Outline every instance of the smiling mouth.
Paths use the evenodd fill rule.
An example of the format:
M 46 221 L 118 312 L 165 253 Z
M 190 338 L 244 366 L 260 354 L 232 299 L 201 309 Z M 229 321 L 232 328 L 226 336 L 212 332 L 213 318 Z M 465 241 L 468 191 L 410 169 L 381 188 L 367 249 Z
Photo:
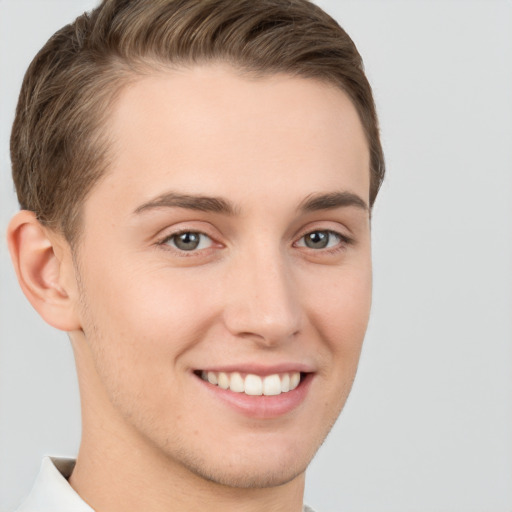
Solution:
M 195 371 L 195 374 L 205 381 L 226 390 L 251 396 L 273 396 L 292 391 L 298 387 L 302 379 L 305 374 L 298 372 L 291 372 L 267 375 L 263 377 L 255 374 L 244 374 L 237 372 Z

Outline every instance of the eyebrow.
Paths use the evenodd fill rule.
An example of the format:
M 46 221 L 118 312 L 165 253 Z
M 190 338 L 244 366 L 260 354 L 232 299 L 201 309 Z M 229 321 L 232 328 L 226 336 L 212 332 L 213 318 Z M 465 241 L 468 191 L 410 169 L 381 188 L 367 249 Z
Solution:
M 193 210 L 225 214 L 232 216 L 237 213 L 237 209 L 233 203 L 223 198 L 198 195 L 182 194 L 173 192 L 169 192 L 161 195 L 139 206 L 133 213 L 138 214 L 154 209 L 178 207 Z
M 345 207 L 355 207 L 369 212 L 370 210 L 366 202 L 359 196 L 353 193 L 345 191 L 340 192 L 335 192 L 324 194 L 313 194 L 307 197 L 299 206 L 299 211 L 306 212 L 311 212 L 324 210 L 328 210 Z
M 153 209 L 170 208 L 175 207 L 199 211 L 218 213 L 233 216 L 237 214 L 239 210 L 235 204 L 224 198 L 199 195 L 184 194 L 173 192 L 167 192 L 137 207 L 134 213 L 140 214 Z M 344 191 L 321 194 L 313 194 L 307 197 L 299 204 L 298 211 L 305 213 L 324 210 L 328 210 L 345 207 L 355 207 L 369 212 L 369 207 L 363 199 L 354 193 Z

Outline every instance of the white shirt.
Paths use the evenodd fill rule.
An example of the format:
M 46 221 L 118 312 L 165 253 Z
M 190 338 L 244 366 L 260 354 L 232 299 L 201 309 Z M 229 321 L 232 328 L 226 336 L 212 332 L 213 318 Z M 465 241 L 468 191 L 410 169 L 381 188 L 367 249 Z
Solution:
M 16 512 L 95 512 L 92 508 L 83 501 L 70 485 L 67 480 L 71 474 L 75 464 L 75 459 L 56 458 L 44 457 L 41 466 L 40 470 L 30 494 Z
M 67 480 L 71 474 L 75 464 L 75 459 L 55 458 L 45 457 L 42 462 L 40 471 L 33 487 L 29 495 L 16 512 L 95 512 L 92 508 L 83 501 L 70 485 Z M 303 512 L 315 512 L 306 506 L 304 506 Z

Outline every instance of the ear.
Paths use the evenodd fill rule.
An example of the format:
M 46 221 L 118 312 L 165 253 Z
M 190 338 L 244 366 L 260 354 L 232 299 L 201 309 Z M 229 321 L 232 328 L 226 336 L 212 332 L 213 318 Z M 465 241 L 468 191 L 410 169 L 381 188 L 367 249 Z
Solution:
M 19 283 L 25 295 L 36 310 L 47 323 L 58 329 L 65 331 L 73 331 L 81 328 L 77 309 L 78 291 L 71 250 L 68 242 L 60 235 L 42 225 L 37 219 L 34 213 L 23 209 L 13 217 L 8 227 L 7 236 L 9 249 Z

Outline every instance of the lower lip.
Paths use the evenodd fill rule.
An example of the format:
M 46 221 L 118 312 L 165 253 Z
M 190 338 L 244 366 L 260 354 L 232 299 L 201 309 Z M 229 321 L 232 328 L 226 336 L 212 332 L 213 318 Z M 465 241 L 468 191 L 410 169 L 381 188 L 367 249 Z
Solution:
M 313 374 L 309 373 L 303 376 L 298 386 L 294 390 L 276 395 L 269 396 L 265 395 L 254 396 L 223 389 L 206 381 L 195 375 L 194 376 L 204 388 L 212 395 L 240 413 L 252 418 L 263 419 L 268 419 L 280 417 L 298 408 L 305 400 L 314 376 Z

